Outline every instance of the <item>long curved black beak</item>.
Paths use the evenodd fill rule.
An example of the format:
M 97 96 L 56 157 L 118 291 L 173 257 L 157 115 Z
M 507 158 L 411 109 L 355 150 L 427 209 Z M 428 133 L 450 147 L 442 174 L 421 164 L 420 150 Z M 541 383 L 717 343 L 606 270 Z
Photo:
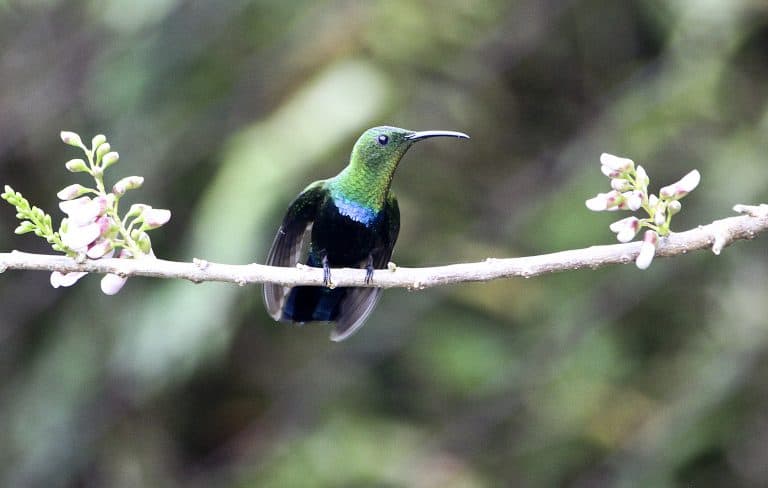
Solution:
M 420 140 L 433 137 L 453 137 L 467 139 L 471 139 L 468 135 L 461 132 L 452 131 L 434 130 L 427 131 L 423 131 L 415 132 L 410 134 L 405 137 L 407 140 L 414 141 Z

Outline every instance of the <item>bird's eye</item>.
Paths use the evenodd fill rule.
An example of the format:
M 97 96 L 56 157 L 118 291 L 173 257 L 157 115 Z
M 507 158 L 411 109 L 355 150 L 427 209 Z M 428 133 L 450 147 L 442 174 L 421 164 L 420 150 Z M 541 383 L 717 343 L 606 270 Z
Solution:
M 377 139 L 378 143 L 381 145 L 386 145 L 389 141 L 389 137 L 386 135 L 379 135 Z

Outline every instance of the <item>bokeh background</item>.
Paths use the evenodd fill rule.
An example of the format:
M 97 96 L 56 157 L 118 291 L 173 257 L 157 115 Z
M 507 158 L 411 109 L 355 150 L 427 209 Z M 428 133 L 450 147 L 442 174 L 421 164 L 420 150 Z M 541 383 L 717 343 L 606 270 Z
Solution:
M 611 215 L 588 212 L 583 200 L 608 187 L 597 160 L 604 151 L 631 157 L 648 169 L 655 189 L 698 167 L 704 178 L 674 221 L 679 231 L 729 215 L 734 203 L 768 202 L 768 6 L 763 0 L 481 0 L 387 1 L 0 0 L 0 184 L 9 184 L 59 218 L 55 191 L 80 179 L 62 166 L 78 153 L 58 140 L 59 130 L 74 130 L 89 138 L 103 131 L 122 156 L 111 176 L 144 175 L 147 183 L 133 198 L 174 212 L 171 223 L 153 235 L 156 254 L 166 259 L 261 263 L 288 202 L 309 182 L 340 171 L 359 132 L 374 125 L 467 131 L 472 141 L 435 139 L 412 148 L 394 178 L 404 222 L 394 259 L 399 265 L 420 266 L 535 254 L 612 242 Z M 365 327 L 346 343 L 330 343 L 326 326 L 287 327 L 273 323 L 263 310 L 259 288 L 132 278 L 117 297 L 102 296 L 97 277 L 88 277 L 71 289 L 51 289 L 47 273 L 10 271 L 0 275 L 0 486 L 217 487 L 768 486 L 768 267 L 765 237 L 735 245 L 718 257 L 706 252 L 656 262 L 645 273 L 629 266 L 410 292 L 390 289 Z M 46 251 L 33 236 L 14 236 L 14 211 L 0 201 L 0 250 Z

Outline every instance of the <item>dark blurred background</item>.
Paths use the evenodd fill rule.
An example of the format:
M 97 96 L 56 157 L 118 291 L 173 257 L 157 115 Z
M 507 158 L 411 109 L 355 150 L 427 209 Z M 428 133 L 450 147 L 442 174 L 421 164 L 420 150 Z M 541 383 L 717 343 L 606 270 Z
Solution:
M 588 212 L 583 201 L 608 187 L 597 162 L 602 151 L 631 157 L 648 169 L 655 190 L 697 167 L 704 177 L 698 190 L 685 199 L 674 228 L 681 230 L 730 215 L 733 203 L 768 202 L 768 141 L 768 6 L 761 0 L 522 0 L 361 1 L 0 0 L 0 185 L 9 184 L 60 219 L 55 192 L 83 177 L 65 172 L 63 163 L 79 154 L 59 141 L 59 130 L 75 130 L 88 139 L 102 131 L 122 156 L 110 178 L 139 174 L 147 179 L 133 200 L 173 210 L 172 222 L 153 234 L 156 255 L 166 259 L 261 263 L 288 202 L 312 180 L 333 175 L 345 165 L 354 139 L 368 126 L 466 130 L 472 141 L 434 140 L 412 148 L 394 178 L 404 223 L 393 261 L 404 266 L 419 266 L 535 254 L 616 241 L 606 226 L 618 216 Z M 647 272 L 628 266 L 410 292 L 390 289 L 364 329 L 342 345 L 329 342 L 327 326 L 288 327 L 271 322 L 262 306 L 259 287 L 135 278 L 114 298 L 101 295 L 97 277 L 87 277 L 71 289 L 51 289 L 47 273 L 9 271 L 0 276 L 0 486 L 217 487 L 768 486 L 768 299 L 766 237 L 736 245 L 717 257 L 707 252 L 655 262 Z M 14 235 L 14 210 L 0 201 L 0 250 L 47 251 L 40 239 Z

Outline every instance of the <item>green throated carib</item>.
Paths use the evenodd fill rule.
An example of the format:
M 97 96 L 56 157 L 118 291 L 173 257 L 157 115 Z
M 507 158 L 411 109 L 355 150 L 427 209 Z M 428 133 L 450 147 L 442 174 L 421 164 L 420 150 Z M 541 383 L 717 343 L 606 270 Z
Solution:
M 353 267 L 367 269 L 366 281 L 370 282 L 374 269 L 385 268 L 389 262 L 399 230 L 400 220 L 398 204 L 390 189 L 393 175 L 402 157 L 414 143 L 432 137 L 449 137 L 468 138 L 467 134 L 451 131 L 412 131 L 393 127 L 384 126 L 367 129 L 355 143 L 348 166 L 334 177 L 312 183 L 291 203 L 274 240 L 267 259 L 269 265 L 291 267 L 302 261 L 309 266 L 323 268 L 325 285 L 331 284 L 330 269 L 334 267 Z M 263 293 L 267 310 L 274 319 L 285 322 L 302 323 L 315 321 L 336 323 L 330 338 L 335 341 L 344 340 L 361 327 L 380 298 L 382 288 L 344 287 L 335 288 L 306 286 L 287 287 L 265 283 Z

